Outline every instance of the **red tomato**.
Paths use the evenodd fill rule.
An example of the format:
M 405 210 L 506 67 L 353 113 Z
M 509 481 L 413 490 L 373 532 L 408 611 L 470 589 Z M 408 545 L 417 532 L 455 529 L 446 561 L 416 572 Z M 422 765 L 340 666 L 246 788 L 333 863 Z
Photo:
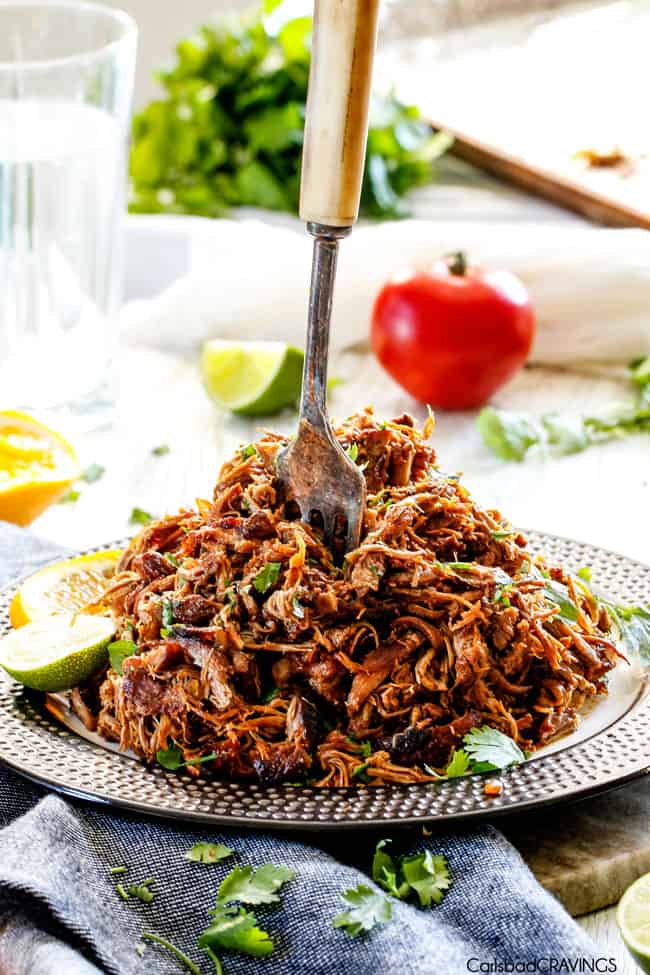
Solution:
M 505 270 L 488 271 L 467 265 L 463 254 L 457 253 L 435 264 L 430 271 L 416 271 L 395 278 L 384 286 L 376 299 L 371 320 L 371 341 L 378 359 L 393 378 L 420 402 L 445 409 L 462 410 L 481 406 L 525 364 L 535 332 L 535 317 L 525 287 L 516 276 Z

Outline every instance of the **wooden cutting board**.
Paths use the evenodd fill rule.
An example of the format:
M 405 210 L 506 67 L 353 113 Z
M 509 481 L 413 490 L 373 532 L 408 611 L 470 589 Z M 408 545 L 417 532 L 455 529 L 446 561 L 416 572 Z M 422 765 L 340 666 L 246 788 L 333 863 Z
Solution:
M 628 886 L 641 875 L 650 871 L 650 775 L 627 786 L 599 797 L 564 806 L 552 806 L 544 811 L 517 818 L 515 825 L 506 820 L 495 823 L 518 849 L 542 885 L 558 898 L 572 916 L 580 916 L 615 904 Z

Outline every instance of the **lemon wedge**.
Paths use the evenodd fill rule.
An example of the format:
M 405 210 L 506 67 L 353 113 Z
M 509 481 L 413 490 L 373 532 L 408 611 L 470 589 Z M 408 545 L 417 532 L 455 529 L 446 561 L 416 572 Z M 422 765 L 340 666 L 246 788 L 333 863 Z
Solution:
M 24 526 L 29 524 L 62 496 L 79 476 L 80 469 L 73 447 L 60 435 L 26 414 L 15 411 L 2 411 L 0 415 L 0 519 Z
M 29 577 L 15 594 L 10 605 L 10 621 L 14 627 L 20 627 L 30 622 L 43 619 L 54 614 L 69 613 L 104 614 L 106 610 L 101 601 L 108 582 L 114 573 L 121 554 L 120 550 L 109 550 L 68 559 L 46 566 Z

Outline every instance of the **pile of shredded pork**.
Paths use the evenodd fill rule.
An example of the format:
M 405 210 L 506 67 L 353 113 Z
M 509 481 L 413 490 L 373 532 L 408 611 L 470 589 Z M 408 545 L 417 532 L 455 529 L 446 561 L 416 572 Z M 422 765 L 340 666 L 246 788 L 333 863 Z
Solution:
M 214 755 L 200 767 L 222 776 L 265 783 L 308 782 L 321 786 L 424 782 L 441 773 L 468 730 L 489 724 L 529 750 L 575 728 L 584 702 L 606 692 L 605 674 L 614 666 L 618 652 L 607 636 L 611 622 L 581 581 L 527 553 L 525 538 L 502 521 L 499 513 L 478 507 L 458 478 L 440 473 L 426 440 L 431 422 L 421 435 L 408 414 L 382 424 L 368 409 L 344 422 L 336 433 L 342 445 L 364 472 L 368 491 L 362 542 L 339 567 L 315 530 L 300 521 L 291 498 L 284 497 L 276 478 L 275 458 L 287 439 L 271 434 L 244 448 L 222 468 L 212 501 L 149 524 L 126 549 L 107 595 L 122 639 L 135 642 L 137 651 L 123 662 L 121 675 L 110 668 L 95 685 L 75 690 L 78 712 L 104 736 L 154 763 L 159 749 L 180 748 L 184 762 Z M 570 622 L 553 599 L 553 584 L 564 584 L 578 617 Z M 198 776 L 198 763 L 186 769 Z

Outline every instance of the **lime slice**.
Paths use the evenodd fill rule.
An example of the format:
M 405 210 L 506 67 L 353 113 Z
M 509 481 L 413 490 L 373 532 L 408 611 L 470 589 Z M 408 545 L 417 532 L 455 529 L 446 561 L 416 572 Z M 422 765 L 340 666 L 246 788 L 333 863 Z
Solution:
M 234 342 L 222 340 L 212 340 L 203 345 L 201 365 L 203 380 L 208 394 L 220 408 L 242 415 L 253 416 L 273 415 L 286 407 L 296 405 L 300 394 L 303 360 L 303 351 L 281 342 Z
M 628 888 L 619 903 L 617 914 L 617 919 L 623 940 L 637 963 L 644 972 L 650 973 L 650 873 L 643 876 Z
M 0 665 L 13 677 L 25 686 L 40 691 L 53 692 L 68 689 L 86 680 L 104 664 L 108 655 L 107 646 L 115 632 L 115 624 L 105 617 L 82 614 L 60 614 L 46 619 L 26 624 L 0 640 Z

